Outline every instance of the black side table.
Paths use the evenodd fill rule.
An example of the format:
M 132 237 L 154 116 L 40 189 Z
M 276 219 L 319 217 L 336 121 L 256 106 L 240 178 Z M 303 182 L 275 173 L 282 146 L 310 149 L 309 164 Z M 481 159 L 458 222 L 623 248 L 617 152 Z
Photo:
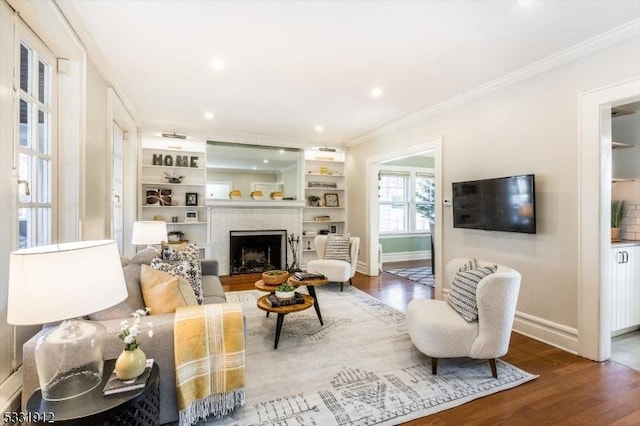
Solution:
M 105 361 L 104 365 L 102 382 L 91 391 L 72 399 L 60 401 L 48 401 L 42 398 L 40 388 L 30 397 L 27 403 L 27 412 L 32 413 L 40 413 L 42 417 L 64 425 L 117 425 L 154 426 L 159 424 L 159 367 L 155 362 L 146 386 L 141 389 L 104 396 L 102 391 L 112 372 L 115 364 L 115 359 Z

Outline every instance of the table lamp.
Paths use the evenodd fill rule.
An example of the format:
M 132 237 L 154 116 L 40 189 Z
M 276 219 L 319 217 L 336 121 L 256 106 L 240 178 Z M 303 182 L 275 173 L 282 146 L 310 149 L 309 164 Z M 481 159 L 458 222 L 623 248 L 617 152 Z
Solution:
M 37 247 L 13 251 L 10 256 L 7 322 L 14 325 L 32 325 L 63 321 L 58 327 L 49 327 L 47 332 L 40 336 L 36 344 L 35 358 L 39 381 L 43 397 L 50 401 L 69 399 L 89 391 L 101 382 L 103 370 L 102 350 L 106 328 L 98 322 L 73 319 L 116 305 L 128 296 L 119 254 L 115 241 L 108 240 L 66 243 Z
M 133 226 L 132 239 L 132 245 L 147 245 L 147 248 L 152 248 L 152 244 L 159 244 L 163 241 L 167 241 L 167 226 L 165 221 L 136 221 Z

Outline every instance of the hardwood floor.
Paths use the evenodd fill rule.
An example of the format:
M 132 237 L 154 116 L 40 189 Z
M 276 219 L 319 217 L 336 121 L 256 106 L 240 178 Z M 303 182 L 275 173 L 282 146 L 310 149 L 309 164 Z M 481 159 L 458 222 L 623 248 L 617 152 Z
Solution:
M 508 354 L 501 359 L 540 377 L 510 390 L 478 399 L 458 407 L 405 423 L 404 426 L 435 425 L 640 425 L 640 372 L 613 362 L 598 363 L 568 353 L 513 332 Z M 353 280 L 354 286 L 403 312 L 411 299 L 432 297 L 433 289 L 387 273 L 382 273 L 378 278 L 357 274 Z M 226 291 L 252 289 L 256 279 L 246 276 L 220 277 Z M 400 266 L 396 263 L 384 265 L 386 269 Z

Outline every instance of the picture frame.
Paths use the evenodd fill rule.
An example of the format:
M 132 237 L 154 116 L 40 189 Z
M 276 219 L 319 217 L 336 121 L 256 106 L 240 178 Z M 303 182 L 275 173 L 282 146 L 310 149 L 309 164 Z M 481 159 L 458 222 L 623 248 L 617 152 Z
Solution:
M 337 232 L 337 225 L 330 225 L 329 228 L 329 233 L 334 234 L 338 233 Z
M 336 193 L 325 193 L 324 195 L 325 207 L 339 207 L 339 201 L 338 194 Z
M 197 222 L 198 220 L 198 212 L 196 211 L 188 210 L 186 211 L 185 212 L 185 222 Z
M 185 195 L 185 205 L 188 206 L 197 206 L 198 204 L 198 193 L 188 192 Z

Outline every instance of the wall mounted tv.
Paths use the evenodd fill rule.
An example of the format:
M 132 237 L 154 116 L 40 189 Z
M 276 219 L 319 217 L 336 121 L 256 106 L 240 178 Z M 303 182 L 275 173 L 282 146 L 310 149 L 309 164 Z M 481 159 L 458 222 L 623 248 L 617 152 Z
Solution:
M 514 232 L 535 234 L 536 230 L 535 197 L 535 178 L 533 174 L 452 183 L 453 195 L 452 199 L 453 209 L 454 228 L 462 228 Z

